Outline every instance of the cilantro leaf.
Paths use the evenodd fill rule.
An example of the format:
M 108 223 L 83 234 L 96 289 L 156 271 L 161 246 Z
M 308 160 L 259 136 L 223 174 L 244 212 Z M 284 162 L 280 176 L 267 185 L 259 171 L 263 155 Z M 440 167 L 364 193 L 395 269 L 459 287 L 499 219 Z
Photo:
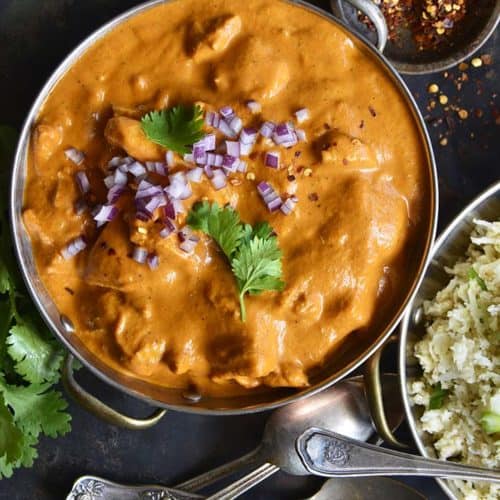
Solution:
M 441 388 L 441 383 L 438 382 L 433 388 L 430 398 L 429 405 L 429 409 L 432 410 L 439 409 L 443 406 L 445 397 L 448 395 L 449 391 Z
M 240 222 L 239 214 L 232 207 L 226 207 L 222 208 L 216 203 L 211 204 L 206 201 L 195 204 L 189 213 L 187 219 L 187 223 L 191 228 L 202 231 L 212 237 L 216 242 L 230 261 L 243 235 L 243 226 Z
M 142 125 L 142 129 L 149 140 L 180 154 L 184 154 L 190 151 L 189 146 L 199 140 L 203 137 L 203 111 L 201 107 L 196 105 L 192 106 L 187 106 L 179 105 L 172 108 L 159 111 L 153 111 L 143 116 L 141 121 Z
M 67 433 L 70 429 L 70 423 L 71 417 L 63 411 L 67 408 L 67 403 L 59 392 L 53 390 L 49 390 L 51 384 L 33 384 L 29 386 L 8 385 L 4 380 L 0 379 L 0 391 L 3 395 L 4 400 L 11 409 L 13 413 L 15 424 L 25 433 L 36 437 L 43 432 L 46 436 L 54 437 Z
M 202 231 L 210 236 L 215 240 L 226 256 L 230 264 L 238 286 L 241 317 L 242 321 L 246 321 L 246 310 L 244 300 L 246 294 L 256 295 L 264 291 L 282 291 L 285 285 L 281 279 L 282 273 L 282 267 L 281 263 L 282 253 L 278 246 L 278 241 L 271 226 L 266 222 L 260 222 L 253 227 L 249 224 L 242 223 L 238 214 L 233 208 L 229 207 L 220 208 L 218 204 L 205 201 L 195 204 L 188 215 L 187 222 L 191 228 Z
M 277 244 L 277 238 L 274 236 L 264 239 L 255 234 L 248 243 L 240 246 L 232 262 L 232 269 L 237 281 L 240 294 L 239 297 L 242 321 L 246 320 L 246 312 L 244 300 L 244 295 L 247 293 L 255 295 L 267 290 L 282 291 L 285 284 L 281 279 L 282 273 L 282 268 L 281 261 L 282 253 Z
M 0 395 L 0 477 L 10 477 L 12 474 L 13 468 L 17 462 L 21 459 L 23 452 L 23 434 L 20 429 L 16 427 L 12 414 L 5 405 L 2 397 Z
M 488 289 L 485 282 L 484 281 L 473 267 L 471 267 L 468 272 L 468 276 L 469 280 L 476 280 L 480 287 L 483 291 L 487 291 Z
M 9 354 L 15 362 L 15 369 L 26 381 L 37 384 L 44 382 L 56 383 L 59 378 L 59 370 L 61 366 L 63 358 L 61 350 L 54 340 L 46 340 L 31 320 L 26 320 L 24 323 L 13 326 L 10 330 L 7 340 L 7 350 Z

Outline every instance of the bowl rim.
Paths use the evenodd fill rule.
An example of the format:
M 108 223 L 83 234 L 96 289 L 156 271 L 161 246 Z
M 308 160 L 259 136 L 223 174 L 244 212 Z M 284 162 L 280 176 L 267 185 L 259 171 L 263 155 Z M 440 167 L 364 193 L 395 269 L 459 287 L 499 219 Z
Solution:
M 331 386 L 351 373 L 360 366 L 377 350 L 382 346 L 396 328 L 412 298 L 416 294 L 430 260 L 431 249 L 436 235 L 438 214 L 438 175 L 432 143 L 421 112 L 404 81 L 391 64 L 371 43 L 329 12 L 322 9 L 303 0 L 277 0 L 291 5 L 301 7 L 325 19 L 346 32 L 384 68 L 387 77 L 391 78 L 411 113 L 422 144 L 422 152 L 425 157 L 426 179 L 429 191 L 427 200 L 429 221 L 426 227 L 426 238 L 419 264 L 405 298 L 386 326 L 370 345 L 355 360 L 311 386 L 282 397 L 277 397 L 267 402 L 261 402 L 236 408 L 214 408 L 199 406 L 200 403 L 167 404 L 125 385 L 117 379 L 118 371 L 109 366 L 111 376 L 90 363 L 49 315 L 36 292 L 32 277 L 28 271 L 21 244 L 23 230 L 17 222 L 17 206 L 24 193 L 24 188 L 19 196 L 16 186 L 25 166 L 25 155 L 30 143 L 31 129 L 43 104 L 59 81 L 73 65 L 76 60 L 105 35 L 130 18 L 159 5 L 181 0 L 150 0 L 133 7 L 116 16 L 92 32 L 69 53 L 51 74 L 37 95 L 23 124 L 13 163 L 9 200 L 10 220 L 16 258 L 25 284 L 32 299 L 45 323 L 63 346 L 97 377 L 118 390 L 146 402 L 153 406 L 202 415 L 234 415 L 255 413 L 274 409 L 317 393 Z
M 398 352 L 399 380 L 404 409 L 409 427 L 413 438 L 421 455 L 425 457 L 432 458 L 422 440 L 418 431 L 415 415 L 411 408 L 415 405 L 411 402 L 408 390 L 408 383 L 406 370 L 407 364 L 407 350 L 409 327 L 413 320 L 416 294 L 415 294 L 408 306 L 401 322 Z M 478 206 L 491 197 L 500 194 L 500 181 L 496 181 L 478 195 L 458 213 L 437 239 L 431 251 L 431 260 L 435 258 L 439 253 L 443 245 L 448 239 L 451 233 L 466 220 L 466 219 Z M 462 500 L 454 494 L 448 484 L 448 480 L 437 478 L 436 480 L 448 497 L 452 500 Z M 419 290 L 426 278 L 427 270 L 419 287 Z

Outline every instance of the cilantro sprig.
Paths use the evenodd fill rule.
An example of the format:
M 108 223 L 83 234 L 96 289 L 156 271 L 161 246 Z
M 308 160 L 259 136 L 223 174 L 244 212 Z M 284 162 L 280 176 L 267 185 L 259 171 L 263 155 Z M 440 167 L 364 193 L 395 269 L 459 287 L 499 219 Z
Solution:
M 181 154 L 187 154 L 190 150 L 190 146 L 203 137 L 203 111 L 199 105 L 189 106 L 178 105 L 177 106 L 159 111 L 153 111 L 143 116 L 141 121 L 142 129 L 149 140 L 163 147 Z
M 468 276 L 469 280 L 475 280 L 483 291 L 487 291 L 488 289 L 485 282 L 479 275 L 476 270 L 472 267 L 468 269 Z
M 433 388 L 432 392 L 430 396 L 429 407 L 430 410 L 440 409 L 443 405 L 446 397 L 449 393 L 449 390 L 442 388 L 439 381 Z
M 17 137 L 15 131 L 8 127 L 0 126 L 0 477 L 10 477 L 15 469 L 22 466 L 30 467 L 37 456 L 36 446 L 41 433 L 53 437 L 64 434 L 70 430 L 70 416 L 66 411 L 67 404 L 60 392 L 53 390 L 52 386 L 58 382 L 63 356 L 62 350 L 41 321 L 34 307 L 28 298 L 16 268 L 10 237 L 6 202 L 10 160 Z
M 272 229 L 267 222 L 258 223 L 253 227 L 240 221 L 239 214 L 230 206 L 222 208 L 216 203 L 204 201 L 195 204 L 188 215 L 187 222 L 191 228 L 202 231 L 214 239 L 226 256 L 233 272 L 238 288 L 241 317 L 241 321 L 246 321 L 245 294 L 256 295 L 264 291 L 282 291 L 285 285 L 282 279 L 282 253 L 278 245 L 278 240 Z

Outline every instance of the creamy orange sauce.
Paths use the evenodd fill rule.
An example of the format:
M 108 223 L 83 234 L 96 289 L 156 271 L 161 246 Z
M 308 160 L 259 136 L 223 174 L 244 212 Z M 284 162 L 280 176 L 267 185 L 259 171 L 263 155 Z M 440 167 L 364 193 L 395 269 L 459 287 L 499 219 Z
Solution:
M 423 223 L 421 215 L 427 195 L 426 160 L 422 141 L 408 105 L 381 65 L 339 28 L 305 9 L 276 0 L 179 0 L 152 8 L 122 24 L 90 48 L 59 81 L 42 108 L 33 132 L 23 219 L 31 237 L 38 272 L 61 313 L 73 320 L 77 334 L 93 353 L 118 369 L 167 387 L 197 386 L 203 393 L 228 395 L 259 386 L 308 386 L 310 373 L 335 357 L 344 339 L 356 330 L 365 336 L 379 318 L 381 308 L 399 295 L 398 284 L 408 265 L 406 255 L 408 243 Z M 276 232 L 283 252 L 284 290 L 246 298 L 248 320 L 241 322 L 236 287 L 231 270 L 214 243 L 205 235 L 192 256 L 181 252 L 176 236 L 162 240 L 155 228 L 129 218 L 132 202 L 125 196 L 119 218 L 97 230 L 90 214 L 75 215 L 74 205 L 80 195 L 73 175 L 81 168 L 89 174 L 95 203 L 105 201 L 106 164 L 112 156 L 128 154 L 140 160 L 161 160 L 166 152 L 143 138 L 137 120 L 148 110 L 198 102 L 211 111 L 230 104 L 248 125 L 289 120 L 297 109 L 308 107 L 312 118 L 300 126 L 307 132 L 308 141 L 281 153 L 281 169 L 265 168 L 261 152 L 271 149 L 260 138 L 246 174 L 236 174 L 226 189 L 215 192 L 208 180 L 192 185 L 195 194 L 185 203 L 187 208 L 202 198 L 234 205 L 246 223 L 268 220 Z M 279 193 L 295 194 L 300 199 L 293 214 L 269 213 L 255 189 L 260 180 L 270 181 Z M 132 241 L 158 252 L 161 266 L 155 271 L 130 259 Z M 60 251 L 83 231 L 91 244 L 72 260 L 63 259 Z M 63 155 L 68 146 L 78 148 L 87 154 L 84 164 L 78 168 Z M 261 102 L 262 112 L 254 116 L 243 103 L 249 98 Z M 179 160 L 179 169 L 188 168 Z M 145 226 L 147 234 L 136 230 Z

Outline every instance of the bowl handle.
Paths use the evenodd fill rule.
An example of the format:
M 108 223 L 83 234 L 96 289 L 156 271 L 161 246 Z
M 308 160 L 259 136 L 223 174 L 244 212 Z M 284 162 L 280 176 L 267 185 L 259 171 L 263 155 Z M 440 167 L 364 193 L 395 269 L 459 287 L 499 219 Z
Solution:
M 156 424 L 166 413 L 166 409 L 158 409 L 154 411 L 152 415 L 144 419 L 138 419 L 122 414 L 110 407 L 82 388 L 74 378 L 73 369 L 74 356 L 68 353 L 65 359 L 62 370 L 62 383 L 67 393 L 78 403 L 88 411 L 100 419 L 116 426 L 134 430 L 140 430 L 148 428 Z
M 388 27 L 384 16 L 379 7 L 371 0 L 330 0 L 331 7 L 334 14 L 341 18 L 344 18 L 342 8 L 339 3 L 346 1 L 367 16 L 374 26 L 377 34 L 377 48 L 381 53 L 384 51 L 388 38 Z
M 407 449 L 409 446 L 401 442 L 395 437 L 388 424 L 386 417 L 384 405 L 380 374 L 380 359 L 385 346 L 389 344 L 397 341 L 397 336 L 392 336 L 385 345 L 378 349 L 365 364 L 364 369 L 364 378 L 367 397 L 372 419 L 376 429 L 381 438 L 387 443 L 396 448 L 401 449 Z

